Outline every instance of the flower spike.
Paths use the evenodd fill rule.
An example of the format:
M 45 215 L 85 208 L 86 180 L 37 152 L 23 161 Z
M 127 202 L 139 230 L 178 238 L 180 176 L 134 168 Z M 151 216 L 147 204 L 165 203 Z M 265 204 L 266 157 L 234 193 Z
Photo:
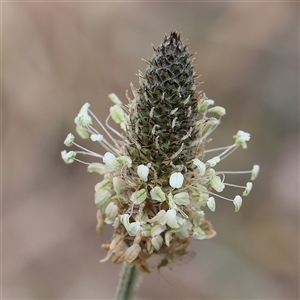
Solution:
M 147 65 L 145 73 L 139 72 L 139 87 L 135 87 L 131 84 L 133 99 L 128 99 L 129 103 L 125 106 L 115 93 L 108 94 L 113 104 L 104 125 L 89 108 L 89 103 L 84 104 L 75 119 L 77 133 L 84 139 L 89 138 L 103 149 L 100 153 L 91 151 L 75 143 L 73 134 L 69 134 L 63 143 L 68 147 L 72 146 L 79 147 L 78 151 L 61 151 L 62 159 L 67 163 L 72 163 L 80 155 L 97 158 L 92 162 L 82 162 L 88 164 L 88 172 L 96 172 L 104 177 L 95 187 L 95 204 L 98 208 L 96 231 L 101 233 L 105 224 L 113 226 L 114 232 L 110 243 L 101 246 L 108 253 L 100 262 L 110 260 L 114 263 L 125 262 L 136 267 L 142 272 L 151 272 L 148 260 L 152 255 L 161 255 L 162 259 L 157 266 L 159 268 L 182 256 L 189 254 L 189 245 L 193 239 L 199 240 L 210 239 L 216 234 L 210 222 L 205 219 L 204 209 L 216 211 L 216 198 L 232 201 L 236 212 L 242 207 L 242 197 L 238 195 L 232 199 L 224 197 L 222 193 L 225 188 L 240 189 L 242 196 L 248 196 L 253 186 L 253 181 L 259 173 L 259 165 L 254 165 L 251 171 L 218 171 L 219 163 L 241 146 L 245 150 L 251 134 L 240 130 L 233 136 L 234 144 L 212 149 L 206 149 L 211 135 L 221 123 L 221 119 L 226 113 L 225 107 L 215 106 L 215 101 L 207 98 L 204 93 L 196 91 L 197 84 L 193 63 L 193 58 L 177 32 L 172 31 L 154 51 L 153 57 L 146 61 Z M 251 174 L 251 180 L 243 186 L 232 184 L 227 181 L 232 174 Z M 108 124 L 111 120 L 121 127 L 121 133 Z

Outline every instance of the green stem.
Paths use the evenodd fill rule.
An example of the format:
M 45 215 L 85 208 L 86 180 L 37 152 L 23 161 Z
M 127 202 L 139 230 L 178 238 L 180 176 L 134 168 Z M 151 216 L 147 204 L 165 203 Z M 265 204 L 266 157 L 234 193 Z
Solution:
M 131 266 L 126 263 L 123 268 L 121 276 L 119 283 L 117 294 L 117 300 L 128 300 L 132 299 L 134 293 L 138 283 L 139 276 L 138 271 L 135 266 Z

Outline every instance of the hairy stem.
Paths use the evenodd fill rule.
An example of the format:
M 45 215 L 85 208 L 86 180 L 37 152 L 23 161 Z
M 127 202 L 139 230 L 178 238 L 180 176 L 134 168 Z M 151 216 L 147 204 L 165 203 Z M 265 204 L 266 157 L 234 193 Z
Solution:
M 117 294 L 117 300 L 128 300 L 132 299 L 133 296 L 138 283 L 139 276 L 138 271 L 135 266 L 131 266 L 127 264 L 125 264 L 122 271 L 121 277 L 119 283 Z

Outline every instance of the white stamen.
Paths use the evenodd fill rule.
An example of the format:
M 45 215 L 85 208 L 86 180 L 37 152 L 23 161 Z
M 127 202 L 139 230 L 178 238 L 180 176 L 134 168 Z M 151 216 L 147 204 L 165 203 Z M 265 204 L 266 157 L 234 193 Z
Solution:
M 171 187 L 176 188 L 181 188 L 183 184 L 184 178 L 184 177 L 181 172 L 176 172 L 172 174 L 169 180 L 169 183 Z

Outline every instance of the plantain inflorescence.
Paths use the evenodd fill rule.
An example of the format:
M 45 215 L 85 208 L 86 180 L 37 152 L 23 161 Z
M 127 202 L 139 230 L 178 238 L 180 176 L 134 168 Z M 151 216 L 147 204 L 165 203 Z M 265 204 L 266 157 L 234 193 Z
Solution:
M 67 164 L 77 160 L 77 154 L 86 154 L 99 158 L 101 162 L 87 163 L 89 172 L 96 172 L 103 176 L 103 180 L 95 185 L 95 203 L 98 208 L 97 215 L 97 232 L 101 234 L 104 224 L 111 224 L 114 229 L 113 238 L 101 246 L 108 253 L 101 261 L 110 260 L 115 263 L 126 262 L 137 267 L 141 272 L 151 272 L 149 258 L 155 254 L 160 255 L 160 261 L 156 264 L 159 268 L 188 253 L 190 244 L 193 239 L 201 240 L 212 238 L 215 232 L 210 222 L 206 220 L 203 209 L 207 206 L 213 212 L 216 207 L 215 198 L 222 198 L 233 202 L 236 212 L 241 208 L 242 196 L 247 196 L 252 188 L 252 183 L 259 171 L 259 165 L 254 165 L 250 171 L 217 171 L 215 166 L 240 146 L 245 149 L 250 138 L 250 134 L 240 130 L 233 136 L 234 142 L 228 146 L 206 150 L 209 135 L 220 125 L 220 119 L 226 112 L 223 107 L 215 106 L 213 100 L 207 98 L 203 92 L 197 92 L 197 76 L 194 70 L 193 58 L 177 32 L 172 31 L 169 36 L 165 36 L 164 41 L 154 51 L 153 57 L 146 61 L 147 65 L 145 73 L 139 72 L 139 88 L 134 87 L 131 83 L 133 99 L 128 98 L 129 103 L 125 106 L 115 94 L 108 95 L 114 105 L 110 109 L 109 117 L 103 125 L 89 108 L 89 103 L 84 104 L 75 120 L 77 133 L 83 138 L 88 138 L 100 144 L 106 151 L 103 155 L 86 149 L 74 142 L 74 135 L 70 133 L 65 140 L 65 146 L 78 146 L 82 151 L 62 151 L 62 157 Z M 242 174 L 251 173 L 251 179 L 244 187 L 225 182 L 225 175 L 230 176 L 234 173 Z M 232 200 L 220 195 L 227 185 L 242 190 L 242 195 L 236 195 Z M 110 117 L 120 126 L 121 132 L 116 131 L 107 123 Z M 94 119 L 102 130 L 102 134 L 92 126 Z

